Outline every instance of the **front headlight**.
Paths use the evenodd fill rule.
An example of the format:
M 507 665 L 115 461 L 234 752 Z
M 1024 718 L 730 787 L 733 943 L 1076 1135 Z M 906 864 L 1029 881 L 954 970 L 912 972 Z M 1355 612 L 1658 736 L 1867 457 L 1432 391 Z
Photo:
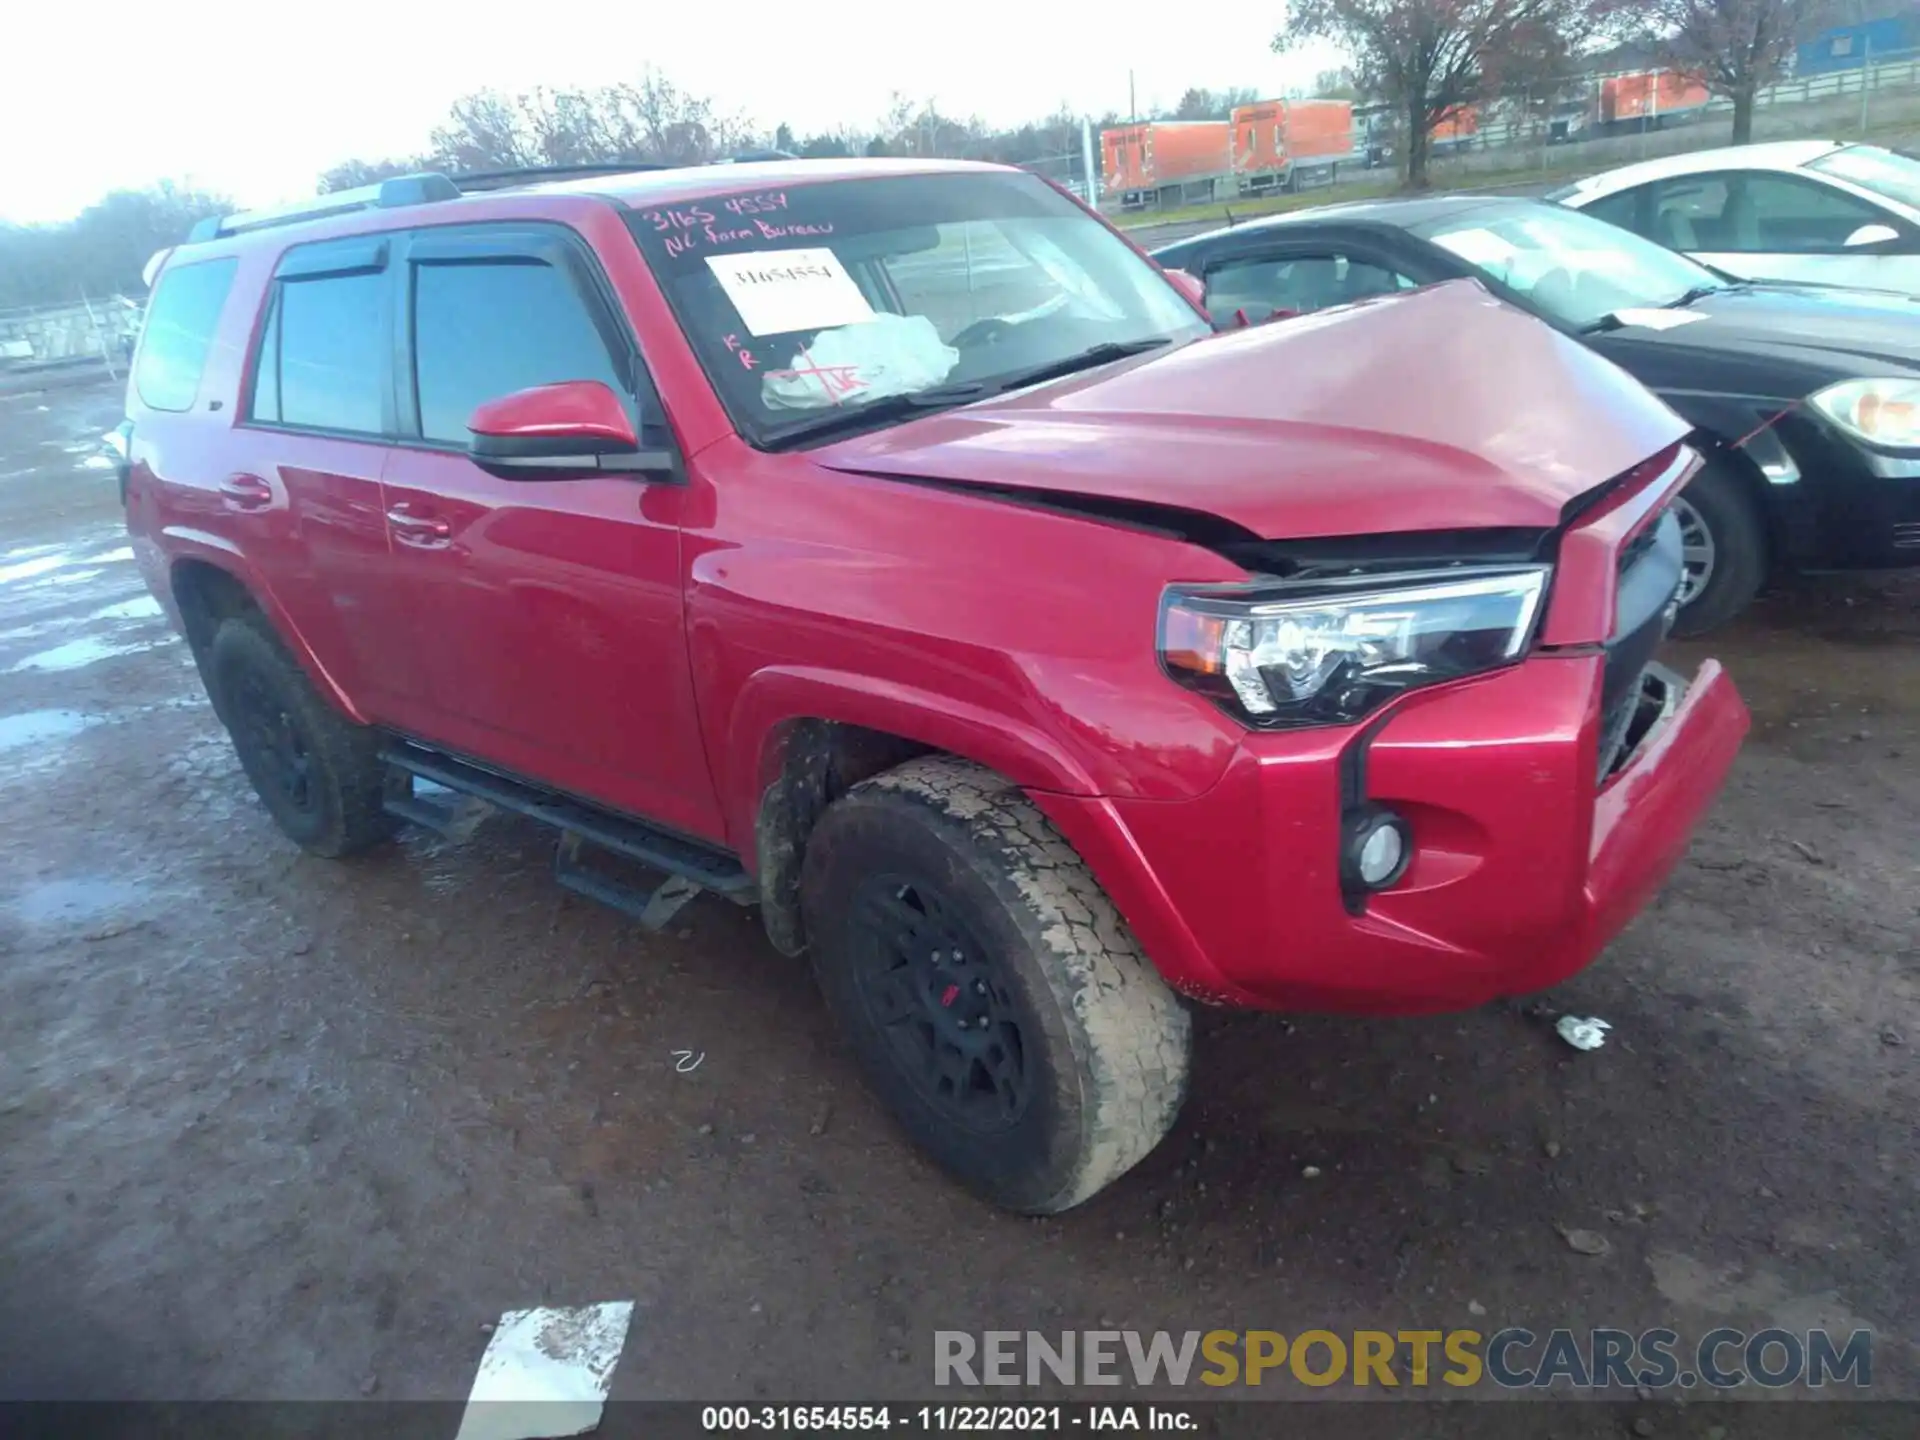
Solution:
M 1844 381 L 1822 389 L 1809 398 L 1815 408 L 1849 434 L 1870 444 L 1894 448 L 1920 448 L 1920 380 L 1887 378 Z
M 1162 612 L 1160 650 L 1168 674 L 1254 726 L 1276 728 L 1352 723 L 1404 691 L 1502 667 L 1523 657 L 1541 607 L 1550 567 L 1529 566 L 1429 572 L 1304 585 L 1184 588 L 1170 591 Z

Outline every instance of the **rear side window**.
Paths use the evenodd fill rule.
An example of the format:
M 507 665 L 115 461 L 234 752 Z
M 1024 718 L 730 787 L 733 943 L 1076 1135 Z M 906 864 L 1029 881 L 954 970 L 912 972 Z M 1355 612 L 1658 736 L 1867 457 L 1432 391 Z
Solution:
M 276 283 L 273 305 L 255 369 L 249 416 L 257 423 L 377 435 L 385 429 L 386 364 L 391 344 L 386 312 L 386 275 L 365 272 L 282 279 Z
M 1601 199 L 1579 208 L 1587 215 L 1644 234 L 1639 217 L 1640 202 L 1646 193 L 1646 187 L 1636 187 Z
M 546 262 L 531 258 L 449 263 L 423 263 L 415 266 L 414 315 L 417 396 L 424 439 L 463 446 L 468 440 L 468 421 L 476 406 L 529 387 L 565 381 L 597 380 L 623 396 L 627 389 L 585 304 L 565 274 Z
M 194 402 L 221 311 L 237 273 L 237 260 L 228 258 L 166 268 L 149 303 L 134 380 L 142 402 L 156 411 L 187 411 Z

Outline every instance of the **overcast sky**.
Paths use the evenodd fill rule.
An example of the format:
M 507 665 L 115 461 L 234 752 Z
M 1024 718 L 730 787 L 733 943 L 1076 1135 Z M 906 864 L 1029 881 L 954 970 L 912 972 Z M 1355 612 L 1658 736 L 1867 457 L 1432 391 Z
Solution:
M 1001 125 L 1043 115 L 1063 102 L 1078 113 L 1126 109 L 1131 68 L 1140 109 L 1174 103 L 1187 86 L 1248 86 L 1277 95 L 1336 60 L 1326 50 L 1281 58 L 1268 49 L 1284 0 L 1221 0 L 1188 9 L 1136 0 L 1071 5 L 1032 0 L 839 4 L 789 0 L 529 0 L 522 5 L 493 0 L 194 0 L 133 4 L 120 0 L 14 0 L 0 78 L 0 218 L 30 222 L 65 219 L 107 190 L 174 177 L 257 206 L 312 194 L 317 174 L 339 160 L 418 152 L 454 97 L 474 89 L 597 84 L 633 77 L 649 62 L 677 83 L 769 128 L 784 119 L 799 133 L 873 123 L 895 91 Z

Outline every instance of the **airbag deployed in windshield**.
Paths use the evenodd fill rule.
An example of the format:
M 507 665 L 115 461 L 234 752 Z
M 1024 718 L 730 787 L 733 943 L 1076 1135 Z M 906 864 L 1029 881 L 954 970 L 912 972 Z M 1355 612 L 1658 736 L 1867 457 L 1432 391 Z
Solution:
M 959 361 L 959 351 L 943 343 L 935 326 L 925 317 L 879 313 L 864 321 L 821 331 L 812 343 L 799 346 L 787 369 L 767 371 L 762 384 L 763 402 L 771 409 L 808 409 L 839 404 L 848 399 L 867 401 L 928 390 L 944 381 Z

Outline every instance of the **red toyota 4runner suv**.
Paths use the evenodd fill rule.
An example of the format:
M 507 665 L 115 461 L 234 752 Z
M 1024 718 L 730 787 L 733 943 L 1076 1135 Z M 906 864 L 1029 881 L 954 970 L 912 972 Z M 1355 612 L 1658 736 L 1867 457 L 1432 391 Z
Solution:
M 959 1178 L 1006 1207 L 1054 1213 L 1089 1197 L 1148 1153 L 1175 1119 L 1189 1070 L 1188 999 L 1226 1005 L 1392 1013 L 1448 1010 L 1554 984 L 1587 963 L 1659 887 L 1736 756 L 1747 714 L 1718 665 L 1686 682 L 1653 662 L 1682 570 L 1677 525 L 1665 508 L 1695 467 L 1680 420 L 1612 365 L 1463 281 L 1222 334 L 1171 277 L 1069 196 L 1022 171 L 959 163 L 789 162 L 605 174 L 537 184 L 415 175 L 288 212 L 213 222 L 163 259 L 131 385 L 127 515 L 144 575 L 187 639 L 249 779 L 284 832 L 317 855 L 358 852 L 410 819 L 457 835 L 498 807 L 552 824 L 561 880 L 655 923 L 701 889 L 757 907 L 777 948 L 806 954 L 868 1081 L 914 1139 Z

